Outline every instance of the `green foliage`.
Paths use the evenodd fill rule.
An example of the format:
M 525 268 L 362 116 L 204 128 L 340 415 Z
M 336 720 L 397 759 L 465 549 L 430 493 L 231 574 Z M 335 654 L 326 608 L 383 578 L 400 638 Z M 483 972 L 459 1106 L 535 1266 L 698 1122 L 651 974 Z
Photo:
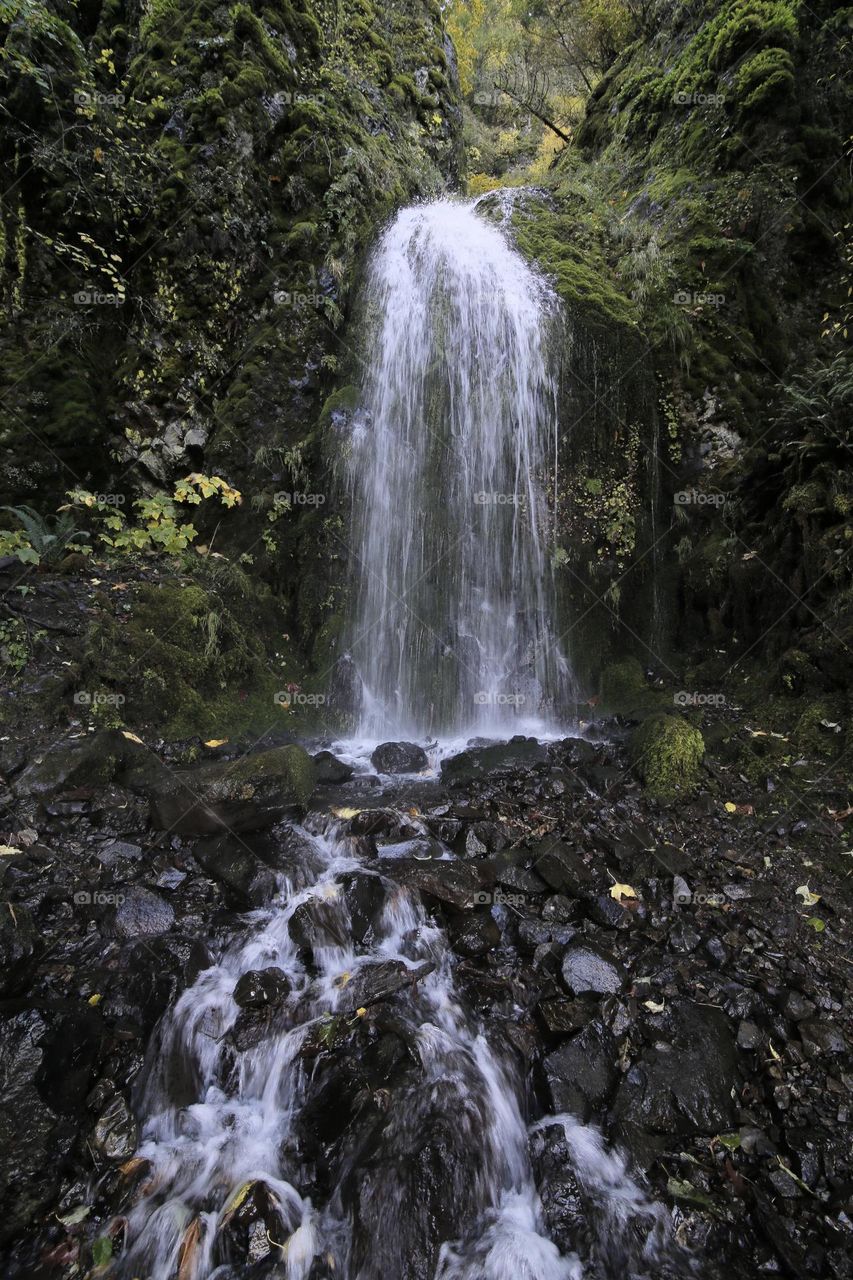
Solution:
M 738 70 L 735 80 L 738 108 L 743 113 L 767 110 L 775 102 L 792 93 L 794 86 L 794 65 L 791 55 L 785 50 L 778 48 L 768 48 L 762 50 L 743 64 Z
M 241 503 L 242 495 L 220 477 L 192 473 L 177 483 L 172 496 L 162 493 L 134 500 L 132 505 L 138 513 L 138 523 L 130 524 L 116 506 L 103 498 L 84 490 L 74 490 L 67 492 L 72 504 L 80 510 L 93 512 L 99 519 L 98 539 L 114 552 L 157 552 L 175 554 L 184 551 L 198 535 L 194 524 L 181 522 L 180 505 L 196 505 L 215 495 L 227 509 Z
M 17 507 L 4 507 L 0 509 L 13 515 L 24 528 L 18 531 L 0 532 L 0 553 L 16 555 L 22 563 L 37 564 L 54 564 L 71 550 L 90 555 L 92 549 L 82 545 L 82 541 L 88 538 L 89 534 L 79 529 L 72 515 L 65 510 L 54 517 L 43 516 L 31 507 L 22 505 Z
M 5 668 L 17 673 L 24 669 L 30 659 L 30 642 L 26 626 L 21 618 L 9 618 L 0 621 L 0 663 Z

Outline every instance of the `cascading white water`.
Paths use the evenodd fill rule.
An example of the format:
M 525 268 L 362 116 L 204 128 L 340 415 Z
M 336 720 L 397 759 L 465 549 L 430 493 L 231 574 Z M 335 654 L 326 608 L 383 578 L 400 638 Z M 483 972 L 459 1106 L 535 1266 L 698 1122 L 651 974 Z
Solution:
M 259 1224 L 258 1256 L 282 1263 L 274 1273 L 290 1280 L 319 1276 L 348 1280 L 408 1280 L 421 1275 L 426 1238 L 444 1211 L 453 1233 L 427 1242 L 436 1259 L 434 1280 L 592 1280 L 645 1276 L 666 1245 L 666 1215 L 632 1182 L 623 1159 L 606 1151 L 599 1135 L 568 1115 L 540 1122 L 563 1127 L 576 1175 L 597 1220 L 590 1225 L 617 1258 L 612 1269 L 587 1271 L 575 1253 L 563 1254 L 547 1236 L 531 1165 L 519 1080 L 460 1001 L 454 985 L 454 959 L 443 932 L 429 921 L 417 896 L 385 881 L 385 905 L 371 944 L 354 944 L 340 878 L 361 866 L 332 828 L 330 834 L 302 832 L 311 868 L 300 886 L 283 881 L 278 903 L 248 919 L 248 927 L 180 998 L 164 1020 L 149 1053 L 149 1071 L 138 1109 L 145 1120 L 138 1162 L 146 1171 L 137 1202 L 126 1217 L 127 1246 L 115 1272 L 123 1280 L 234 1280 L 249 1274 L 244 1244 L 236 1249 L 228 1233 L 250 1186 L 262 1189 L 268 1224 Z M 415 972 L 428 960 L 436 967 L 410 987 L 392 1016 L 419 1064 L 414 1080 L 391 1092 L 384 1102 L 379 1153 L 360 1157 L 369 1167 L 369 1194 L 353 1199 L 352 1176 L 361 1161 L 345 1162 L 338 1183 L 318 1192 L 300 1144 L 300 1114 L 317 1102 L 314 1079 L 300 1052 L 307 1037 L 342 1007 L 342 993 L 366 969 L 392 960 Z M 232 991 L 242 973 L 275 964 L 292 984 L 282 1024 L 242 1052 L 230 1036 L 239 1013 Z M 331 921 L 330 945 L 315 947 L 308 967 L 290 935 L 296 907 L 320 899 Z M 455 1162 L 429 1185 L 416 1162 L 429 1134 L 438 1131 Z M 655 1225 L 638 1255 L 639 1222 Z M 352 1026 L 359 1017 L 343 1006 Z
M 556 296 L 474 204 L 442 200 L 401 211 L 382 237 L 371 259 L 365 293 L 366 322 L 372 335 L 366 352 L 363 407 L 354 427 L 349 465 L 353 512 L 352 549 L 356 603 L 348 647 L 363 684 L 360 729 L 365 736 L 501 728 L 518 719 L 552 718 L 567 697 L 572 681 L 554 632 L 554 588 L 550 555 L 552 506 L 549 495 L 556 481 L 556 389 L 547 336 L 560 319 Z

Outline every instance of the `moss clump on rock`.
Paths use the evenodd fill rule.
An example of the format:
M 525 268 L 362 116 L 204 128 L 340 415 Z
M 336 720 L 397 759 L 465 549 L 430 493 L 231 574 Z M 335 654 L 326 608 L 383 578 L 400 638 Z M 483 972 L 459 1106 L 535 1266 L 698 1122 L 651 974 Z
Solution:
M 697 788 L 699 781 L 699 771 L 705 752 L 704 740 L 700 731 L 684 720 L 671 715 L 658 715 L 647 720 L 634 732 L 630 744 L 631 756 L 635 770 L 650 795 L 656 799 L 668 801 L 681 794 L 689 794 Z
M 600 705 L 604 711 L 643 714 L 660 707 L 661 693 L 649 687 L 642 664 L 636 657 L 628 656 L 606 666 L 601 673 L 600 686 Z

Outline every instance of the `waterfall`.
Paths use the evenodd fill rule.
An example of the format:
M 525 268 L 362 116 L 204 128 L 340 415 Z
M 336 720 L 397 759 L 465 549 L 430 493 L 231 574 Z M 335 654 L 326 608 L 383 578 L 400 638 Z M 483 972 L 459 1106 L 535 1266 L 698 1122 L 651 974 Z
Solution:
M 554 485 L 557 479 L 556 385 L 548 339 L 561 321 L 556 295 L 511 246 L 503 231 L 477 212 L 476 204 L 444 200 L 402 210 L 384 233 L 370 260 L 364 298 L 367 339 L 362 408 L 354 424 L 348 469 L 353 515 L 351 551 L 355 601 L 348 648 L 362 683 L 360 730 L 364 735 L 495 729 L 554 717 L 571 692 L 570 674 L 554 631 L 554 588 L 551 558 Z

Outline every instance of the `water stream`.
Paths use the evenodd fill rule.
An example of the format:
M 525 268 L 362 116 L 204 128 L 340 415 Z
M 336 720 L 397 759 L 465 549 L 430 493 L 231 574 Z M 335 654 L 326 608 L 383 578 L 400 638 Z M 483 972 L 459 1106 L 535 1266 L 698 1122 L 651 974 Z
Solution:
M 353 514 L 352 547 L 355 605 L 348 644 L 361 681 L 360 733 L 391 736 L 503 728 L 519 720 L 552 719 L 567 702 L 572 678 L 554 631 L 554 588 L 551 554 L 557 435 L 553 337 L 561 322 L 556 295 L 510 245 L 503 231 L 478 212 L 475 203 L 443 200 L 402 210 L 382 236 L 370 260 L 364 299 L 368 337 L 362 408 L 352 435 L 349 469 Z
M 125 1280 L 228 1280 L 249 1275 L 244 1254 L 280 1258 L 280 1276 L 293 1280 L 327 1276 L 347 1280 L 408 1280 L 431 1273 L 438 1280 L 581 1280 L 584 1276 L 641 1277 L 668 1249 L 667 1217 L 631 1179 L 623 1159 L 607 1151 L 599 1134 L 566 1114 L 527 1125 L 521 1081 L 480 1021 L 458 996 L 454 980 L 455 959 L 443 932 L 429 920 L 416 894 L 364 870 L 332 822 L 316 817 L 314 831 L 299 829 L 301 872 L 281 878 L 279 895 L 270 908 L 247 916 L 246 926 L 167 1014 L 151 1047 L 137 1110 L 145 1117 L 138 1157 L 146 1163 L 142 1194 L 128 1216 L 126 1250 L 118 1274 Z M 380 1104 L 381 1116 L 363 1145 L 329 1158 L 329 1167 L 319 1170 L 302 1146 L 328 1104 L 325 1081 L 305 1047 L 364 1017 L 346 996 L 369 973 L 385 973 L 389 963 L 414 974 L 428 963 L 430 971 L 406 987 L 405 1012 L 395 1014 L 395 1034 L 405 1040 L 411 1062 Z M 574 1251 L 562 1253 L 546 1234 L 529 1152 L 530 1135 L 545 1125 L 558 1125 L 564 1134 L 575 1175 L 587 1200 L 593 1251 L 613 1265 L 588 1271 Z M 240 1048 L 234 987 L 242 974 L 272 967 L 280 969 L 291 989 L 284 1007 L 259 1043 Z M 385 895 L 369 939 L 355 942 L 345 883 L 354 873 L 369 874 Z M 291 935 L 294 912 L 308 902 L 319 908 L 323 926 L 308 958 Z M 262 1205 L 263 1224 L 247 1242 L 239 1211 L 250 1201 Z M 424 1270 L 430 1252 L 435 1270 Z

